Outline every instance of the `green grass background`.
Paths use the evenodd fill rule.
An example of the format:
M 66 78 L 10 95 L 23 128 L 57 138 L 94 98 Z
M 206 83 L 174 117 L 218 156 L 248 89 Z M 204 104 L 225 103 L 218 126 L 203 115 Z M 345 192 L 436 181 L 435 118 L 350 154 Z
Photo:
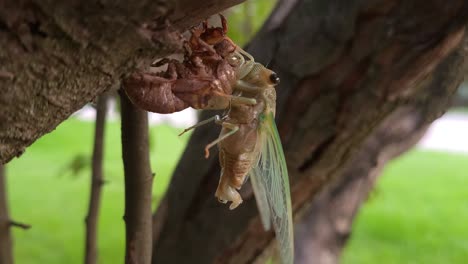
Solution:
M 468 155 L 461 155 L 417 150 L 413 150 L 390 163 L 379 180 L 376 188 L 367 202 L 360 212 L 354 225 L 350 242 L 343 253 L 342 262 L 347 264 L 370 263 L 419 263 L 424 264 L 435 263 L 468 263 Z
M 84 247 L 84 219 L 87 211 L 90 181 L 90 164 L 83 161 L 91 158 L 94 127 L 93 122 L 84 122 L 71 118 L 63 123 L 53 132 L 43 137 L 27 149 L 24 154 L 7 165 L 7 181 L 11 215 L 15 220 L 25 222 L 33 226 L 29 231 L 14 229 L 15 243 L 15 256 L 18 263 L 82 263 Z M 107 182 L 103 188 L 99 228 L 99 250 L 101 263 L 122 263 L 124 252 L 124 223 L 122 219 L 124 199 L 123 178 L 123 168 L 121 158 L 120 135 L 120 126 L 118 122 L 108 122 L 106 127 L 104 173 Z M 155 205 L 166 189 L 172 172 L 189 136 L 178 137 L 179 129 L 162 125 L 151 128 L 150 134 L 152 167 L 157 169 L 153 189 Z M 73 173 L 72 167 L 85 167 L 77 173 Z
M 379 181 L 376 189 L 357 217 L 350 242 L 343 254 L 342 262 L 346 264 L 375 263 L 467 263 L 468 255 L 468 156 L 417 150 L 413 150 L 390 164 Z M 69 169 L 76 160 L 86 161 L 90 157 L 94 124 L 71 118 L 63 123 L 53 132 L 43 137 L 26 150 L 24 155 L 8 164 L 7 175 L 11 212 L 14 219 L 28 223 L 33 226 L 29 231 L 14 229 L 15 245 L 15 256 L 18 263 L 82 263 L 84 249 L 84 223 L 88 202 L 90 175 L 89 163 L 81 162 L 84 168 L 76 173 Z M 99 245 L 100 263 L 122 263 L 124 254 L 123 191 L 123 180 L 120 145 L 120 128 L 118 122 L 108 122 L 106 129 L 105 154 L 105 176 L 107 183 L 103 188 L 102 205 L 99 224 Z M 155 205 L 166 189 L 172 171 L 183 150 L 188 136 L 178 137 L 179 129 L 162 125 L 152 127 L 150 132 L 152 166 L 157 169 L 154 185 L 154 201 Z

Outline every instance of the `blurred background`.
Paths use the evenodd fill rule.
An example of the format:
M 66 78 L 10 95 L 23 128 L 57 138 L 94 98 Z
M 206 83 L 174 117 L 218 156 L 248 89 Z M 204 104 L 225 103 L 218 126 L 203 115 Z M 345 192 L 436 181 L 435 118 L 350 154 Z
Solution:
M 468 85 L 460 88 L 452 109 L 432 125 L 425 136 L 415 148 L 391 162 L 386 168 L 377 185 L 356 219 L 351 238 L 340 261 L 345 264 L 370 263 L 466 263 L 468 256 L 468 99 Z M 29 230 L 14 229 L 16 263 L 81 263 L 83 259 L 85 226 L 84 221 L 88 204 L 91 160 L 93 141 L 95 110 L 93 106 L 88 105 L 64 122 L 54 131 L 35 142 L 21 157 L 10 162 L 6 167 L 11 218 L 33 225 Z M 115 101 L 111 99 L 106 123 L 104 161 L 104 186 L 99 221 L 99 258 L 101 263 L 120 263 L 124 256 L 124 223 L 122 219 L 124 202 L 123 171 L 121 156 L 119 111 Z M 157 206 L 167 187 L 172 173 L 190 135 L 178 136 L 182 129 L 196 123 L 197 113 L 193 110 L 187 110 L 169 115 L 150 114 L 150 142 L 152 167 L 155 171 L 153 206 Z M 275 1 L 259 0 L 247 2 L 225 12 L 229 22 L 229 36 L 240 45 L 246 44 L 259 28 L 272 9 Z

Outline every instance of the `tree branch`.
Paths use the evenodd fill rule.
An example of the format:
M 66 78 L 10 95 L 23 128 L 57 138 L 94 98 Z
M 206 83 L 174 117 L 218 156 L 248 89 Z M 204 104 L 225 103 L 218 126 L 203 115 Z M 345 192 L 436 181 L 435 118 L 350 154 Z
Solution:
M 0 263 L 5 264 L 13 264 L 13 244 L 11 235 L 10 226 L 8 204 L 6 188 L 7 188 L 6 183 L 5 171 L 4 166 L 0 164 Z
M 108 95 L 103 94 L 98 97 L 96 112 L 95 129 L 92 162 L 92 170 L 91 181 L 90 198 L 88 212 L 85 220 L 86 224 L 85 260 L 85 264 L 93 264 L 97 263 L 98 256 L 97 235 L 97 230 L 100 202 L 101 191 L 104 180 L 103 175 L 103 165 L 104 137 Z
M 203 19 L 233 5 L 238 4 L 244 0 L 212 0 L 202 1 L 180 0 L 148 0 L 107 2 L 86 0 L 54 1 L 20 0 L 21 1 L 3 0 L 0 4 L 0 81 L 1 90 L 0 97 L 2 108 L 0 112 L 0 163 L 6 163 L 15 156 L 21 155 L 28 146 L 41 136 L 50 131 L 76 111 L 105 91 L 118 88 L 121 77 L 130 73 L 140 65 L 148 65 L 155 59 L 173 52 L 174 47 L 169 38 L 157 38 L 158 43 L 154 43 L 145 32 L 145 27 L 166 13 L 170 14 L 169 19 L 176 28 L 183 30 L 198 23 Z
M 152 242 L 152 210 L 151 206 L 152 198 L 152 184 L 153 178 L 150 166 L 149 156 L 148 127 L 148 119 L 147 112 L 136 108 L 130 101 L 123 90 L 120 90 L 122 127 L 122 148 L 125 176 L 125 213 L 124 218 L 126 225 L 126 255 L 125 262 L 129 264 L 147 264 L 151 262 Z
M 29 224 L 27 224 L 11 220 L 9 220 L 9 226 L 11 227 L 15 227 L 20 228 L 26 230 L 31 228 L 31 225 Z

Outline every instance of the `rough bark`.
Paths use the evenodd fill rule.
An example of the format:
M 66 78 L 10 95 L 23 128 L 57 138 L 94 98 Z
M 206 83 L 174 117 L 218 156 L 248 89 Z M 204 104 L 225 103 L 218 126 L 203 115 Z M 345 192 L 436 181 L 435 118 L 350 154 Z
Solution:
M 318 0 L 313 1 L 281 1 L 259 34 L 250 44 L 248 50 L 261 62 L 266 63 L 281 76 L 282 81 L 278 88 L 278 124 L 284 147 L 291 179 L 293 208 L 296 221 L 300 220 L 310 207 L 315 195 L 325 186 L 337 180 L 351 177 L 346 172 L 360 151 L 367 152 L 366 143 L 376 135 L 387 119 L 404 108 L 415 109 L 417 127 L 425 127 L 446 110 L 451 96 L 462 79 L 465 69 L 465 26 L 467 21 L 468 3 L 460 0 L 447 5 L 445 1 L 437 0 L 387 1 L 340 1 Z M 217 184 L 220 169 L 215 157 L 204 162 L 202 152 L 204 144 L 217 136 L 219 130 L 212 127 L 204 127 L 195 131 L 174 175 L 165 198 L 155 217 L 160 226 L 155 241 L 153 263 L 245 263 L 260 262 L 270 255 L 274 245 L 273 233 L 262 231 L 251 192 L 247 185 L 243 189 L 244 204 L 232 212 L 214 199 L 213 194 Z M 378 157 L 385 148 L 379 144 L 374 151 Z
M 94 138 L 94 142 L 92 160 L 92 169 L 90 191 L 90 197 L 88 211 L 85 221 L 86 225 L 85 252 L 85 259 L 84 263 L 89 264 L 93 264 L 97 263 L 98 257 L 97 232 L 102 185 L 104 184 L 103 171 L 104 136 L 108 96 L 104 94 L 98 97 L 96 109 L 95 129 Z
M 5 264 L 14 264 L 13 251 L 13 243 L 11 234 L 10 229 L 10 219 L 8 207 L 8 202 L 6 190 L 7 189 L 6 182 L 5 171 L 4 166 L 0 164 L 0 263 Z
M 63 1 L 50 0 L 46 1 L 28 0 L 0 0 L 0 70 L 0 106 L 0 163 L 5 163 L 15 156 L 19 156 L 29 145 L 42 135 L 51 131 L 61 122 L 106 90 L 119 87 L 120 78 L 129 73 L 141 63 L 143 65 L 174 50 L 174 43 L 163 35 L 153 41 L 145 28 L 163 14 L 170 14 L 169 19 L 175 28 L 183 29 L 244 0 L 212 0 L 202 1 L 180 0 L 100 1 L 81 0 Z
M 152 210 L 151 206 L 152 198 L 152 185 L 153 177 L 150 166 L 149 155 L 148 126 L 148 117 L 147 112 L 136 108 L 130 101 L 122 89 L 120 93 L 122 127 L 122 153 L 124 165 L 125 191 L 125 213 L 124 218 L 126 226 L 126 252 L 125 263 L 130 264 L 146 264 L 151 263 L 152 241 Z

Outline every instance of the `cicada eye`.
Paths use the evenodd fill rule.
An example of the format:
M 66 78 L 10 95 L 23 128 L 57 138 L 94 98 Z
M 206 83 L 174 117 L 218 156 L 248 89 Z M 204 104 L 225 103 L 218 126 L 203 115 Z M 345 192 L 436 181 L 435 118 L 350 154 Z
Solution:
M 280 79 L 277 75 L 276 73 L 272 73 L 270 76 L 270 81 L 274 84 L 278 84 L 280 83 Z

